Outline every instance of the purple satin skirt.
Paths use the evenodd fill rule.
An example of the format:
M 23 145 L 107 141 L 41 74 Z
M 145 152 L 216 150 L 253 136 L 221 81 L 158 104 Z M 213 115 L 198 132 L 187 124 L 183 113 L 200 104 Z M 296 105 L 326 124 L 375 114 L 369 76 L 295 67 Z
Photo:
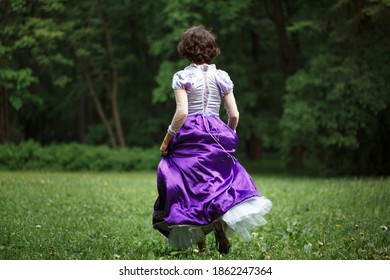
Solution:
M 260 195 L 251 177 L 243 167 L 232 154 L 236 151 L 238 143 L 238 136 L 217 116 L 192 115 L 187 117 L 182 127 L 170 142 L 168 148 L 169 154 L 162 158 L 158 166 L 157 181 L 158 197 L 154 205 L 153 226 L 167 237 L 172 227 L 184 225 L 205 226 L 210 224 L 223 215 L 234 206 L 250 198 Z

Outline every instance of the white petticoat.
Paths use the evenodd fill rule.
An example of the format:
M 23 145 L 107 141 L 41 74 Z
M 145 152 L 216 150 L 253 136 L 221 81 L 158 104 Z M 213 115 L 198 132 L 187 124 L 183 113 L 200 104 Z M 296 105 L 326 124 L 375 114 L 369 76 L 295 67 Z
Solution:
M 251 236 L 250 230 L 254 227 L 261 226 L 267 223 L 263 216 L 269 212 L 272 207 L 272 202 L 264 196 L 256 197 L 248 199 L 233 207 L 220 218 L 226 225 L 225 230 L 228 235 L 238 234 L 245 240 L 249 240 Z M 205 240 L 205 235 L 212 231 L 213 231 L 213 224 L 208 224 L 210 225 L 203 226 L 183 225 L 170 227 L 170 233 L 168 239 L 169 245 L 179 248 L 186 248 L 201 241 Z

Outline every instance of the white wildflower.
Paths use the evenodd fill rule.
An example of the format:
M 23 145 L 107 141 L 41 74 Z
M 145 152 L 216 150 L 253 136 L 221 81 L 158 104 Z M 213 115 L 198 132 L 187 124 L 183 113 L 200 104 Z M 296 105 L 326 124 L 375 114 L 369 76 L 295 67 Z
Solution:
M 388 230 L 387 226 L 383 225 L 381 225 L 380 228 L 381 229 L 384 231 L 387 231 Z
M 310 242 L 304 245 L 304 249 L 306 252 L 310 252 L 312 247 L 312 245 Z

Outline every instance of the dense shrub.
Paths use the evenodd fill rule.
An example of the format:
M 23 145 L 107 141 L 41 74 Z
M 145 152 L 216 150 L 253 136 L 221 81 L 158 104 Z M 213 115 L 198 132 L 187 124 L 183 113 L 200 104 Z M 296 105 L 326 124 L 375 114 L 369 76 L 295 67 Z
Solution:
M 155 170 L 160 159 L 160 154 L 158 148 L 153 148 L 143 149 L 135 147 L 131 148 L 111 149 L 106 146 L 89 146 L 76 143 L 64 144 L 55 144 L 48 146 L 43 146 L 33 141 L 27 141 L 18 145 L 14 144 L 10 144 L 0 145 L 0 169 L 5 170 L 42 170 L 65 171 L 120 171 L 143 170 Z

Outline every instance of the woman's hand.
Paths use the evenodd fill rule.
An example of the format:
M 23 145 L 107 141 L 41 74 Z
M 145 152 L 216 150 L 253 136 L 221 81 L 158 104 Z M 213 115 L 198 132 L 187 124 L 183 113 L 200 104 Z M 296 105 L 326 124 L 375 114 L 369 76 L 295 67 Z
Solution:
M 168 145 L 171 140 L 173 137 L 173 135 L 171 135 L 168 133 L 167 133 L 160 147 L 160 151 L 163 156 L 166 156 L 168 153 Z
M 160 147 L 161 154 L 162 156 L 166 156 L 168 153 L 168 143 L 166 143 L 163 141 Z

